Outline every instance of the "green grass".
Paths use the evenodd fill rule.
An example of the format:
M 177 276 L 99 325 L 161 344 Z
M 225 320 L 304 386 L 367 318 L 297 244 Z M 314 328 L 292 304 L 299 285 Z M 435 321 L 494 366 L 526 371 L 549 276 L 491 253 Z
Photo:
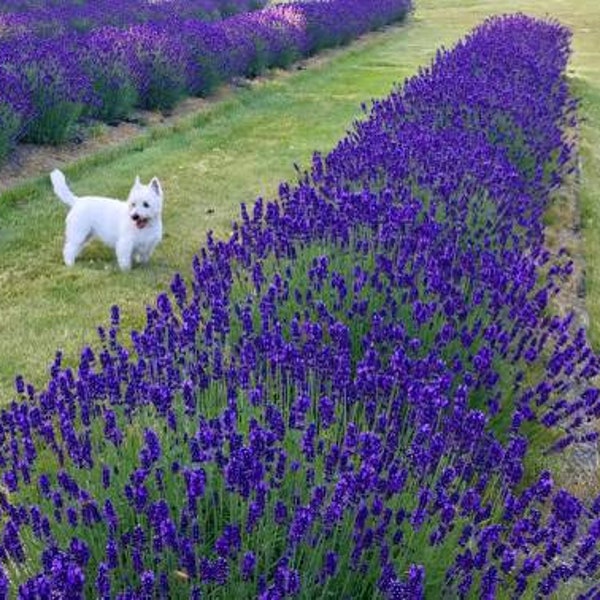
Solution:
M 498 12 L 521 11 L 542 16 L 548 13 L 570 26 L 575 33 L 572 75 L 575 91 L 582 96 L 583 217 L 588 274 L 588 305 L 592 314 L 594 342 L 600 343 L 600 317 L 600 268 L 594 268 L 600 237 L 596 223 L 600 223 L 600 56 L 600 7 L 595 0 L 579 0 L 576 4 L 559 1 L 509 0 L 503 2 L 452 0 L 417 0 L 417 11 L 406 23 L 366 37 L 346 48 L 322 54 L 307 70 L 276 73 L 248 88 L 229 92 L 223 101 L 210 104 L 200 115 L 186 118 L 173 128 L 155 130 L 152 134 L 65 169 L 75 192 L 125 196 L 136 174 L 146 180 L 157 174 L 165 190 L 165 237 L 147 266 L 125 275 L 117 270 L 113 254 L 97 244 L 88 248 L 71 271 L 62 264 L 61 251 L 65 208 L 51 193 L 47 178 L 33 181 L 0 197 L 0 405 L 12 399 L 12 379 L 17 372 L 37 384 L 42 384 L 56 348 L 63 349 L 68 361 L 74 361 L 83 344 L 95 344 L 97 324 L 107 323 L 110 305 L 120 303 L 125 326 L 139 327 L 143 324 L 144 308 L 160 290 L 166 289 L 175 270 L 187 273 L 193 253 L 203 244 L 207 230 L 212 229 L 219 238 L 227 235 L 241 201 L 252 202 L 256 196 L 272 197 L 280 181 L 294 178 L 293 162 L 307 167 L 312 150 L 328 151 L 360 114 L 360 102 L 388 94 L 394 82 L 400 83 L 432 58 L 439 45 L 451 45 L 485 17 Z
M 589 336 L 596 351 L 600 350 L 600 55 L 597 54 L 596 71 L 589 70 L 595 77 L 580 75 L 575 81 L 574 89 L 582 99 L 581 111 L 585 119 L 581 125 L 581 184 L 580 196 L 586 276 L 586 303 L 590 318 Z

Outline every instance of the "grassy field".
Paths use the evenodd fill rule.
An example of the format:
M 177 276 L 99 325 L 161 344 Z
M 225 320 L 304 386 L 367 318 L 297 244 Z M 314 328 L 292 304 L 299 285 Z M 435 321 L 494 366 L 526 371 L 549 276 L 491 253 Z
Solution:
M 280 181 L 295 177 L 293 164 L 307 165 L 313 150 L 328 151 L 360 114 L 360 102 L 388 94 L 394 82 L 399 83 L 429 61 L 441 44 L 449 46 L 485 17 L 493 13 L 521 11 L 542 16 L 549 14 L 570 26 L 575 33 L 571 76 L 575 91 L 582 97 L 582 207 L 588 280 L 588 306 L 592 316 L 592 340 L 600 344 L 600 232 L 600 78 L 600 5 L 594 0 L 580 0 L 576 3 L 559 0 L 505 0 L 499 8 L 498 2 L 455 0 L 417 0 L 417 10 L 406 23 L 366 37 L 349 47 L 324 54 L 311 63 L 308 69 L 275 74 L 247 88 L 228 92 L 224 101 L 210 105 L 202 114 L 182 120 L 174 130 L 157 132 L 100 156 L 65 169 L 75 192 L 125 196 L 136 174 L 146 180 L 157 174 L 166 192 L 165 237 L 148 266 L 124 275 L 117 270 L 113 254 L 97 244 L 88 248 L 72 270 L 63 266 L 61 252 L 65 207 L 52 195 L 47 179 L 38 180 L 0 196 L 0 403 L 11 401 L 13 376 L 18 372 L 37 384 L 44 382 L 46 370 L 57 348 L 63 349 L 68 360 L 73 361 L 84 344 L 96 343 L 96 326 L 107 322 L 111 304 L 120 304 L 125 325 L 135 327 L 143 324 L 144 306 L 168 285 L 175 270 L 186 274 L 193 256 L 210 228 L 220 237 L 227 236 L 241 201 L 251 202 L 258 196 L 272 196 Z

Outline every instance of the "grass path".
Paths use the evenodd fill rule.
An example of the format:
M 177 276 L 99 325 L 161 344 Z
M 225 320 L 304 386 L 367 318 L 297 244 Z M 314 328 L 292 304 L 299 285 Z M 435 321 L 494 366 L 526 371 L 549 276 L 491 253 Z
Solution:
M 572 76 L 576 91 L 583 96 L 583 211 L 588 267 L 588 304 L 592 317 L 594 340 L 600 343 L 600 261 L 596 267 L 600 238 L 600 130 L 600 5 L 594 0 L 579 0 L 576 4 L 562 0 L 505 0 L 500 8 L 492 1 L 417 0 L 418 9 L 406 23 L 363 38 L 349 47 L 330 52 L 315 60 L 308 69 L 275 74 L 210 106 L 202 114 L 182 120 L 173 131 L 158 133 L 130 143 L 127 147 L 65 169 L 75 192 L 125 196 L 136 173 L 146 180 L 158 174 L 166 191 L 165 221 L 166 237 L 148 266 L 123 276 L 116 268 L 113 254 L 100 246 L 90 246 L 73 269 L 67 270 L 60 261 L 65 208 L 53 197 L 45 177 L 0 196 L 0 404 L 11 400 L 13 375 L 20 373 L 35 383 L 41 383 L 56 348 L 62 348 L 68 360 L 74 360 L 83 345 L 96 342 L 96 325 L 107 322 L 110 305 L 119 302 L 126 327 L 142 325 L 145 305 L 167 286 L 174 271 L 187 272 L 193 254 L 203 242 L 208 228 L 225 237 L 242 201 L 250 202 L 259 195 L 271 197 L 280 181 L 294 178 L 293 163 L 306 166 L 313 150 L 328 151 L 360 114 L 359 103 L 388 94 L 394 82 L 400 83 L 429 61 L 441 44 L 449 46 L 491 13 L 520 11 L 541 15 L 549 13 L 570 26 L 575 32 Z

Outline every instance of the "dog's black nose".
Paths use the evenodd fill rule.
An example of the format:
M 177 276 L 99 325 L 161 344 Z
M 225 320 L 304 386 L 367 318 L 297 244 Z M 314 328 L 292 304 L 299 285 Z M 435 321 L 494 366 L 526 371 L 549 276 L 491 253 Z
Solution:
M 131 216 L 132 220 L 136 221 L 140 218 L 138 214 L 134 214 Z

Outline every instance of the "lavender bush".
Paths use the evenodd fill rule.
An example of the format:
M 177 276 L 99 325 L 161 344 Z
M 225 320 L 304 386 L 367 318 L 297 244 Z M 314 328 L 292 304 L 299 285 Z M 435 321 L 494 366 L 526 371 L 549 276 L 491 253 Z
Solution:
M 3 91 L 3 98 L 0 102 L 0 160 L 7 156 L 20 132 L 25 118 L 32 111 L 27 101 L 27 96 L 20 77 L 4 67 L 0 66 L 0 87 Z
M 554 485 L 551 472 L 526 473 L 527 429 L 547 429 L 559 447 L 596 436 L 581 429 L 600 412 L 599 389 L 585 383 L 598 373 L 598 360 L 569 318 L 552 317 L 549 301 L 572 268 L 565 255 L 552 256 L 544 247 L 542 217 L 552 190 L 571 167 L 572 150 L 564 133 L 576 109 L 564 79 L 570 34 L 559 24 L 518 15 L 491 19 L 384 100 L 379 101 L 328 156 L 314 155 L 312 168 L 294 184 L 281 183 L 278 200 L 241 207 L 241 218 L 227 242 L 209 236 L 188 277 L 174 275 L 170 294 L 162 293 L 148 309 L 145 328 L 124 338 L 116 305 L 108 328 L 99 328 L 100 349 L 84 348 L 78 365 L 68 367 L 57 353 L 46 388 L 38 392 L 17 377 L 18 400 L 0 413 L 1 592 L 18 591 L 19 597 L 110 598 L 300 598 L 549 597 L 577 581 L 581 600 L 598 595 L 600 498 L 586 503 Z
M 86 106 L 87 115 L 112 124 L 125 119 L 133 112 L 135 106 L 138 102 L 138 94 L 134 71 L 130 69 L 132 48 L 128 40 L 124 38 L 119 30 L 112 28 L 102 28 L 95 31 L 88 37 L 86 51 L 82 58 L 82 68 L 86 75 L 92 83 L 92 93 L 95 101 Z
M 0 60 L 10 72 L 20 75 L 31 112 L 18 135 L 30 141 L 57 143 L 64 140 L 80 116 L 98 118 L 112 123 L 128 117 L 135 106 L 149 109 L 170 110 L 185 94 L 206 95 L 218 84 L 238 76 L 255 76 L 271 67 L 287 67 L 292 61 L 324 47 L 342 43 L 370 29 L 404 17 L 411 8 L 411 0 L 328 0 L 324 2 L 298 2 L 257 10 L 263 3 L 255 2 L 228 5 L 207 0 L 199 3 L 219 5 L 222 11 L 240 13 L 225 19 L 208 22 L 199 18 L 197 2 L 144 3 L 136 22 L 132 16 L 140 1 L 125 3 L 123 10 L 109 10 L 105 1 L 94 7 L 88 3 L 50 6 L 21 14 L 0 15 L 6 21 L 6 31 L 0 35 Z M 78 15 L 80 11 L 91 11 L 90 26 L 73 27 L 73 20 L 62 14 Z M 0 105 L 8 104 L 10 91 L 0 87 Z M 49 10 L 57 20 L 40 19 Z M 43 32 L 31 23 L 45 23 Z M 239 12 L 241 5 L 253 11 Z M 16 4 L 27 8 L 27 3 Z
M 171 109 L 184 95 L 186 88 L 186 81 L 185 72 L 180 68 L 186 63 L 187 51 L 180 43 L 173 43 L 172 34 L 160 27 L 153 25 L 131 27 L 126 33 L 125 45 L 129 48 L 130 58 L 130 70 L 139 98 L 139 103 L 142 108 L 165 110 Z
M 30 142 L 58 144 L 66 140 L 79 117 L 85 104 L 94 101 L 91 91 L 91 83 L 81 67 L 78 55 L 68 41 L 58 38 L 50 40 L 42 40 L 30 34 L 24 34 L 16 40 L 0 41 L 0 56 L 4 57 L 3 69 L 11 75 L 22 95 L 19 102 L 25 109 L 20 137 Z M 7 104 L 14 93 L 9 86 L 8 90 L 2 89 L 0 103 Z

